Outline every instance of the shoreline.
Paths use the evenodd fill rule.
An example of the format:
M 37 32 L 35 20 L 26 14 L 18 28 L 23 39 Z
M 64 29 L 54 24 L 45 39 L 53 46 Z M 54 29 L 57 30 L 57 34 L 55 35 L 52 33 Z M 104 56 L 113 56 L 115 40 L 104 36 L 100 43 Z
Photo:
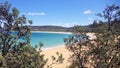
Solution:
M 49 31 L 32 31 L 30 32 L 40 33 L 38 32 L 45 33 L 53 33 L 64 34 L 72 34 L 72 32 L 61 32 Z
M 71 64 L 70 60 L 69 60 L 72 54 L 72 52 L 71 52 L 66 48 L 65 44 L 61 45 L 63 44 L 60 45 L 54 46 L 53 47 L 49 47 L 44 49 L 42 47 L 42 51 L 41 54 L 43 54 L 45 59 L 48 59 L 48 61 L 46 66 L 45 64 L 45 68 L 47 68 L 47 65 L 48 65 L 50 65 L 53 61 L 51 58 L 51 56 L 57 57 L 59 56 L 55 53 L 58 52 L 60 53 L 58 54 L 62 54 L 64 59 L 64 62 L 61 64 L 53 64 L 52 66 L 56 68 L 66 68 L 71 65 Z M 95 34 L 93 33 L 87 33 L 87 34 L 90 38 L 91 40 L 96 38 Z
M 65 44 L 59 44 L 59 45 L 48 47 L 44 47 L 40 48 L 44 51 L 45 50 L 50 50 L 58 48 L 65 47 Z M 86 33 L 87 37 L 88 35 L 90 40 L 96 39 L 95 33 Z M 43 33 L 41 32 L 46 33 L 55 33 L 66 34 L 65 32 L 53 32 L 41 31 L 32 31 L 34 32 L 38 32 L 38 33 L 40 32 Z M 69 34 L 70 34 L 70 33 L 69 32 Z
M 50 47 L 44 48 L 40 48 L 44 51 L 45 50 L 50 50 L 58 48 L 65 47 L 65 45 L 61 45 L 57 46 Z

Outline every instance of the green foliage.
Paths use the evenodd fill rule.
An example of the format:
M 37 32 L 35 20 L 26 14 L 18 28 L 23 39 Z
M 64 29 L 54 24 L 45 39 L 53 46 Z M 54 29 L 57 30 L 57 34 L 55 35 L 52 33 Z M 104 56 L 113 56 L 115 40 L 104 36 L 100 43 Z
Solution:
M 14 53 L 12 52 L 8 53 L 5 57 L 5 62 L 6 60 L 5 64 L 6 62 L 6 67 L 8 67 L 13 68 L 11 67 L 16 68 L 25 68 L 23 67 L 32 68 L 43 68 L 47 61 L 48 60 L 44 60 L 44 55 L 40 55 L 40 54 L 39 50 L 37 53 L 36 49 L 28 45 L 29 46 L 25 46 L 21 48 L 19 48 L 19 51 Z
M 41 42 L 39 45 L 40 48 L 37 50 L 36 51 L 37 45 L 36 48 L 31 47 L 30 44 L 31 27 L 30 27 L 32 23 L 32 20 L 28 20 L 27 22 L 27 20 L 25 16 L 26 15 L 19 16 L 19 12 L 16 8 L 12 8 L 11 10 L 11 4 L 7 3 L 9 2 L 1 3 L 0 1 L 0 54 L 1 52 L 0 57 L 0 67 L 5 68 L 44 68 L 45 63 L 46 65 L 47 60 L 44 60 L 44 55 L 41 55 L 41 48 L 43 45 Z
M 25 15 L 19 16 L 19 12 L 16 8 L 12 8 L 11 10 L 11 5 L 7 2 L 3 3 L 0 3 L 0 47 L 2 52 L 2 56 L 8 55 L 6 54 L 15 46 L 19 46 L 19 43 L 29 44 L 30 42 L 30 38 L 29 40 L 30 34 L 30 27 L 29 29 L 28 25 L 25 25 L 29 22 L 33 22 L 31 21 L 29 21 L 27 22 Z
M 92 22 L 94 23 L 89 25 L 91 30 L 90 32 L 101 33 L 102 33 L 103 30 L 107 29 L 107 27 L 106 23 L 105 23 L 101 21 L 96 21 L 96 20 Z
M 107 6 L 103 12 L 103 14 L 98 14 L 98 16 L 102 17 L 107 21 L 106 23 L 102 23 L 102 21 L 98 23 L 95 20 L 94 22 L 91 26 L 92 28 L 96 28 L 100 30 L 96 31 L 98 32 L 94 31 L 92 32 L 97 32 L 95 34 L 97 38 L 92 40 L 91 39 L 90 41 L 88 36 L 88 38 L 87 37 L 83 32 L 81 33 L 79 29 L 75 30 L 75 31 L 79 31 L 75 33 L 75 36 L 70 37 L 66 39 L 65 40 L 66 46 L 67 44 L 67 49 L 72 52 L 72 55 L 70 59 L 72 62 L 72 64 L 68 67 L 71 68 L 82 68 L 86 67 L 99 68 L 119 68 L 120 66 L 120 31 L 119 33 L 120 27 L 119 28 L 120 24 L 120 13 L 119 15 L 120 11 L 120 7 L 118 6 L 113 5 L 111 6 Z M 86 66 L 89 65 L 91 66 Z M 87 39 L 88 39 L 87 41 L 86 39 Z
M 56 26 L 32 26 L 32 30 L 35 31 L 47 31 L 60 32 L 71 32 L 71 29 L 66 27 Z
M 120 65 L 119 66 L 120 62 L 120 55 L 119 50 L 120 52 L 120 46 L 119 48 L 120 44 L 119 43 L 120 41 L 118 39 L 120 38 L 116 38 L 115 35 L 114 35 L 110 32 L 106 31 L 106 32 L 100 35 L 101 34 L 97 34 L 97 38 L 98 39 L 94 40 L 96 44 L 91 44 L 95 46 L 93 47 L 94 46 L 90 46 L 89 55 L 93 57 L 91 57 L 92 59 L 92 61 L 96 62 L 94 63 L 94 67 L 96 68 L 100 67 L 101 68 L 109 68 L 113 67 L 118 68 Z
M 107 21 L 107 30 L 105 30 L 101 33 L 103 34 L 96 34 L 97 38 L 95 41 L 96 44 L 92 44 L 96 47 L 90 46 L 90 53 L 88 54 L 93 55 L 92 57 L 92 61 L 94 61 L 94 67 L 96 68 L 100 67 L 98 68 L 119 68 L 120 66 L 120 52 L 119 54 L 120 50 L 120 43 L 119 45 L 120 41 L 119 32 L 117 32 L 119 28 L 116 29 L 116 26 L 119 25 L 120 15 L 118 15 L 118 12 L 120 12 L 120 7 L 118 6 L 113 5 L 111 6 L 107 6 L 107 8 L 103 11 L 103 15 L 101 14 L 99 14 L 100 17 L 104 17 Z
M 98 16 L 102 17 L 107 21 L 108 27 L 108 31 L 111 31 L 111 28 L 114 23 L 111 22 L 115 22 L 117 19 L 117 21 L 120 20 L 120 13 L 119 15 L 120 11 L 120 7 L 119 6 L 115 6 L 114 4 L 110 6 L 107 6 L 107 9 L 106 7 L 102 14 L 101 13 L 97 14 Z
M 68 67 L 71 68 L 84 68 L 85 67 L 84 64 L 86 64 L 88 61 L 87 57 L 88 58 L 87 54 L 88 50 L 86 49 L 85 51 L 84 47 L 86 46 L 89 41 L 88 36 L 84 35 L 86 34 L 77 33 L 76 35 L 72 36 L 71 36 L 68 38 L 64 40 L 65 44 L 66 44 L 67 48 L 71 53 L 72 51 L 72 54 L 70 58 L 70 61 L 72 61 L 72 64 Z
M 91 28 L 88 27 L 90 26 L 81 26 L 75 25 L 73 28 L 72 32 L 74 33 L 78 32 L 82 32 L 80 33 L 85 32 L 83 33 L 91 32 Z

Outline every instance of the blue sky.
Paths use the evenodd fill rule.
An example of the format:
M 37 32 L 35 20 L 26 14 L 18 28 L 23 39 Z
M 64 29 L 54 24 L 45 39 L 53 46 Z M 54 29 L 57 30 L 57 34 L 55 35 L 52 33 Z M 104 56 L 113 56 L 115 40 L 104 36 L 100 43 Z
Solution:
M 38 26 L 47 25 L 52 25 L 61 26 L 70 27 L 76 25 L 87 25 L 92 23 L 94 19 L 95 20 L 99 20 L 100 18 L 95 15 L 96 14 L 102 12 L 107 5 L 110 5 L 115 4 L 120 6 L 120 0 L 0 0 L 0 2 L 3 2 L 7 1 L 12 4 L 12 7 L 16 7 L 20 12 L 20 14 L 25 14 L 27 18 L 28 19 L 32 19 L 33 21 L 33 25 L 40 25 Z

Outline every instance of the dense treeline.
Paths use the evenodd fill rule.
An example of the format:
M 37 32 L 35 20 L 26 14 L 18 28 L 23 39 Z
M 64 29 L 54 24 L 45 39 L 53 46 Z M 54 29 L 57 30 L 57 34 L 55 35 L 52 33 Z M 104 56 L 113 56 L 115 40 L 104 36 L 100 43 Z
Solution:
M 66 27 L 56 26 L 32 26 L 32 30 L 35 31 L 50 31 L 61 32 L 59 31 L 64 32 L 69 32 L 70 30 L 70 29 Z
M 108 25 L 107 27 L 108 22 L 98 21 L 94 20 L 96 21 L 93 21 L 93 23 L 86 26 L 81 26 L 77 25 L 73 27 L 72 27 L 70 31 L 75 32 L 73 31 L 83 32 L 87 33 L 88 32 L 100 33 L 105 29 L 107 29 Z M 117 21 L 112 21 L 112 29 L 116 29 L 119 33 L 120 29 L 120 26 L 119 28 L 120 24 L 120 20 L 115 20 Z
M 94 33 L 98 32 L 96 33 L 100 32 L 99 33 L 104 29 L 107 29 L 107 26 L 108 22 L 106 22 L 94 20 L 93 23 L 86 26 L 82 26 L 76 25 L 73 27 L 68 27 L 54 26 L 30 26 L 32 27 L 32 31 L 50 31 L 61 32 L 59 31 L 66 32 L 73 32 L 77 30 L 77 31 L 82 32 L 96 32 Z M 119 28 L 120 24 L 120 20 L 115 21 L 117 22 L 113 21 L 112 23 L 115 23 L 111 25 L 115 27 L 114 28 L 118 29 L 119 31 L 120 27 Z

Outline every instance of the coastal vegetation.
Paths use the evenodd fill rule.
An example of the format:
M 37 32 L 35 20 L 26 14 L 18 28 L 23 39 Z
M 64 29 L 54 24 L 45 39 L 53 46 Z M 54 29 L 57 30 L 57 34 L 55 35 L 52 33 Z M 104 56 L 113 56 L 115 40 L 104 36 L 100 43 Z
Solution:
M 58 26 L 52 26 L 48 25 L 50 26 L 30 26 L 32 27 L 32 31 L 46 31 L 59 32 L 71 32 L 73 30 L 70 28 Z
M 5 68 L 27 68 L 25 67 L 30 68 L 43 68 L 47 61 L 47 60 L 44 59 L 44 55 L 41 55 L 41 48 L 38 49 L 39 51 L 36 50 L 36 48 L 34 48 L 30 45 L 30 41 L 31 29 L 30 27 L 32 23 L 32 20 L 28 20 L 27 22 L 27 20 L 25 16 L 25 15 L 20 16 L 19 13 L 18 8 L 17 10 L 14 6 L 14 8 L 11 8 L 11 4 L 7 3 L 9 2 L 1 3 L 0 1 L 0 67 Z M 42 45 L 41 43 L 39 47 L 43 46 Z
M 64 62 L 64 58 L 62 54 L 56 51 L 57 57 L 53 56 L 51 56 L 52 62 L 49 64 L 47 64 L 48 59 L 45 59 L 43 54 L 41 53 L 42 51 L 41 47 L 44 45 L 40 41 L 39 45 L 37 45 L 34 47 L 33 48 L 30 44 L 30 40 L 31 30 L 38 31 L 38 30 L 43 31 L 55 31 L 72 32 L 73 34 L 72 36 L 68 36 L 70 37 L 64 39 L 64 41 L 66 45 L 67 50 L 70 51 L 71 55 L 68 62 L 72 62 L 71 63 L 68 67 L 69 68 L 119 68 L 120 66 L 120 21 L 120 7 L 115 5 L 107 6 L 103 12 L 104 13 L 95 14 L 105 19 L 104 21 L 98 21 L 96 20 L 91 24 L 87 26 L 81 26 L 77 25 L 73 27 L 68 28 L 64 27 L 54 26 L 31 26 L 32 22 L 32 20 L 28 20 L 27 22 L 27 17 L 26 19 L 25 15 L 19 15 L 19 12 L 17 8 L 11 8 L 11 4 L 7 3 L 9 2 L 1 3 L 0 1 L 0 67 L 5 68 L 44 68 L 46 64 L 47 68 L 55 68 L 51 65 L 62 63 Z M 90 37 L 85 34 L 89 32 L 92 32 L 97 37 L 93 39 L 88 38 Z
M 120 7 L 115 5 L 110 5 L 112 6 L 107 6 L 103 12 L 103 13 L 96 14 L 101 17 L 102 17 L 107 21 L 105 22 L 99 21 L 99 23 L 96 22 L 98 21 L 94 21 L 94 23 L 90 25 L 92 29 L 92 32 L 94 32 L 96 37 L 96 39 L 89 40 L 89 38 L 86 34 L 85 31 L 80 31 L 84 29 L 80 29 L 82 28 L 78 26 L 75 27 L 75 32 L 74 30 L 75 36 L 70 36 L 69 38 L 65 39 L 65 42 L 68 50 L 72 52 L 72 54 L 70 58 L 70 59 L 72 62 L 72 64 L 68 67 L 71 68 L 87 68 L 85 67 L 90 68 L 119 68 L 120 66 L 120 27 L 117 26 L 120 26 Z

